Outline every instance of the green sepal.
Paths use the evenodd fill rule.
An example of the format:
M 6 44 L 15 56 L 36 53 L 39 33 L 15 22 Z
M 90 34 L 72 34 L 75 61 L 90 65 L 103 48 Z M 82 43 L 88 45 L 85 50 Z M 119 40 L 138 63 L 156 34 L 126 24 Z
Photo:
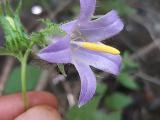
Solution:
M 35 45 L 36 44 L 42 46 L 44 46 L 48 44 L 48 40 L 47 42 L 48 37 L 53 36 L 65 36 L 66 33 L 61 29 L 59 24 L 52 23 L 49 19 L 43 20 L 45 19 L 40 19 L 42 20 L 38 20 L 41 21 L 43 23 L 45 28 L 38 32 L 36 32 L 32 33 L 31 38 L 31 39 Z
M 46 26 L 46 29 L 43 30 L 43 33 L 47 35 L 58 36 L 64 36 L 67 34 L 60 28 L 60 24 L 53 23 L 51 20 L 47 19 L 43 19 L 39 20 Z

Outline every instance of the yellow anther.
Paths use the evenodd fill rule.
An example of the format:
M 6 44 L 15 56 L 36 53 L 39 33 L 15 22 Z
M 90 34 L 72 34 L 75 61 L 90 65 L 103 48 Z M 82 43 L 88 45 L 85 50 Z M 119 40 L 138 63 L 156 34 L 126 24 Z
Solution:
M 117 49 L 113 47 L 107 45 L 94 43 L 88 42 L 81 42 L 79 45 L 84 48 L 95 51 L 104 52 L 112 54 L 120 54 L 120 51 Z

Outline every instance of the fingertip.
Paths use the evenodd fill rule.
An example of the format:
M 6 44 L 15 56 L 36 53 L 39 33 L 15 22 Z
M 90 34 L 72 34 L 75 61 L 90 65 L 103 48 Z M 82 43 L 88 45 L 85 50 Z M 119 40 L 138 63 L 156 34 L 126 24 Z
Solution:
M 60 114 L 57 112 L 57 110 L 51 107 L 42 105 L 40 106 L 36 106 L 28 110 L 16 118 L 15 120 L 61 120 Z
M 30 106 L 31 107 L 38 105 L 41 105 L 46 104 L 56 109 L 58 109 L 58 104 L 57 100 L 55 96 L 52 96 L 54 95 L 48 92 L 42 91 L 40 92 L 29 92 L 28 95 Z
M 24 105 L 22 99 L 22 97 L 20 93 L 16 94 L 8 95 L 0 97 L 0 120 L 12 120 L 20 114 L 22 114 L 23 113 L 25 109 L 24 110 Z M 46 92 L 28 92 L 27 95 L 29 99 L 29 106 L 30 108 L 38 105 L 47 105 L 53 108 L 53 109 L 57 109 L 58 107 L 56 98 L 53 94 Z

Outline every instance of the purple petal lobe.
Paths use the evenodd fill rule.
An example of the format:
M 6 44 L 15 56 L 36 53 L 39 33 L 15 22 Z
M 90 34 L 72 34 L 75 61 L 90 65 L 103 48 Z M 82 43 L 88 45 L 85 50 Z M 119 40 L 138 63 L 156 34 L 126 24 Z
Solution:
M 78 19 L 79 22 L 82 22 L 89 21 L 94 13 L 96 5 L 96 0 L 80 0 L 80 4 L 81 8 L 80 11 L 80 15 Z
M 122 21 L 118 16 L 115 11 L 111 11 L 111 12 L 107 14 L 101 18 L 93 21 L 94 22 L 90 22 L 82 26 L 80 26 L 80 32 L 82 33 L 82 37 L 83 35 L 87 40 L 92 42 L 96 42 L 107 39 L 108 38 L 112 37 L 117 34 L 123 29 L 124 25 Z
M 103 57 L 105 57 L 110 60 L 112 61 L 120 67 L 122 62 L 122 59 L 120 55 L 115 55 L 107 53 L 99 52 L 94 51 L 90 51 L 91 53 L 99 55 Z M 98 42 L 99 44 L 103 44 L 102 42 Z M 106 44 L 104 44 L 104 45 L 105 45 Z
M 54 43 L 45 48 L 40 51 L 40 53 L 53 52 L 60 51 L 58 50 L 63 50 L 67 48 L 70 48 L 70 36 L 67 36 L 63 38 L 58 38 L 58 39 L 54 41 L 57 43 Z
M 80 50 L 78 50 L 73 53 L 73 57 L 75 57 L 72 59 L 76 59 L 82 62 L 83 63 L 87 64 L 103 71 L 108 72 L 112 74 L 117 75 L 119 74 L 120 68 L 119 63 L 120 63 L 119 59 L 120 60 L 119 56 L 114 56 L 114 57 L 111 55 L 103 54 L 96 52 L 95 52 L 81 48 L 78 49 Z
M 97 19 L 93 20 L 86 24 L 85 23 L 84 27 L 88 28 L 87 27 L 91 28 L 100 27 L 100 26 L 103 27 L 109 25 L 113 23 L 118 19 L 120 19 L 118 14 L 117 11 L 113 10 L 111 10 L 111 11 L 101 17 Z M 83 26 L 82 24 L 81 28 L 82 27 L 83 30 Z
M 71 63 L 71 54 L 70 43 L 70 39 L 68 35 L 67 37 L 59 40 L 58 39 L 56 43 L 52 44 L 47 47 L 43 49 L 42 50 L 38 55 L 41 59 L 52 63 Z
M 81 90 L 79 100 L 79 104 L 78 102 L 79 107 L 80 107 L 88 102 L 93 96 L 96 90 L 96 79 L 90 67 L 89 66 L 77 61 L 73 62 L 73 63 L 75 66 L 80 76 L 81 82 Z
M 99 55 L 100 55 L 107 58 L 108 59 L 112 61 L 116 64 L 117 64 L 117 66 L 121 67 L 122 59 L 120 55 L 115 55 L 107 53 L 99 53 Z M 96 52 L 96 54 L 97 54 L 97 53 Z
M 71 61 L 71 56 L 70 52 L 71 54 L 70 49 L 66 49 L 64 50 L 59 51 L 55 52 L 43 53 L 41 53 L 37 55 L 41 58 L 40 59 L 47 61 L 51 63 L 70 63 Z
M 69 22 L 61 25 L 61 29 L 65 31 L 66 33 L 71 34 L 76 24 L 76 20 Z

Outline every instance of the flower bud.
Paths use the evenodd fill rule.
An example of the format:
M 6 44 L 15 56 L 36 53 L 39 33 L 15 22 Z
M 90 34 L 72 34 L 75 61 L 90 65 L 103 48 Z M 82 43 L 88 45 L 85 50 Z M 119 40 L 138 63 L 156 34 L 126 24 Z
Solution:
M 27 35 L 24 31 L 24 29 L 20 21 L 20 18 L 16 15 L 13 17 L 7 16 L 3 16 L 0 18 L 0 22 L 2 26 L 3 30 L 5 34 L 5 48 L 9 50 L 11 52 L 17 54 L 21 52 L 22 53 L 28 48 L 29 44 L 29 39 Z
M 11 27 L 15 30 L 16 30 L 16 27 L 14 21 L 10 16 L 7 16 L 5 17 L 6 19 L 9 23 Z

